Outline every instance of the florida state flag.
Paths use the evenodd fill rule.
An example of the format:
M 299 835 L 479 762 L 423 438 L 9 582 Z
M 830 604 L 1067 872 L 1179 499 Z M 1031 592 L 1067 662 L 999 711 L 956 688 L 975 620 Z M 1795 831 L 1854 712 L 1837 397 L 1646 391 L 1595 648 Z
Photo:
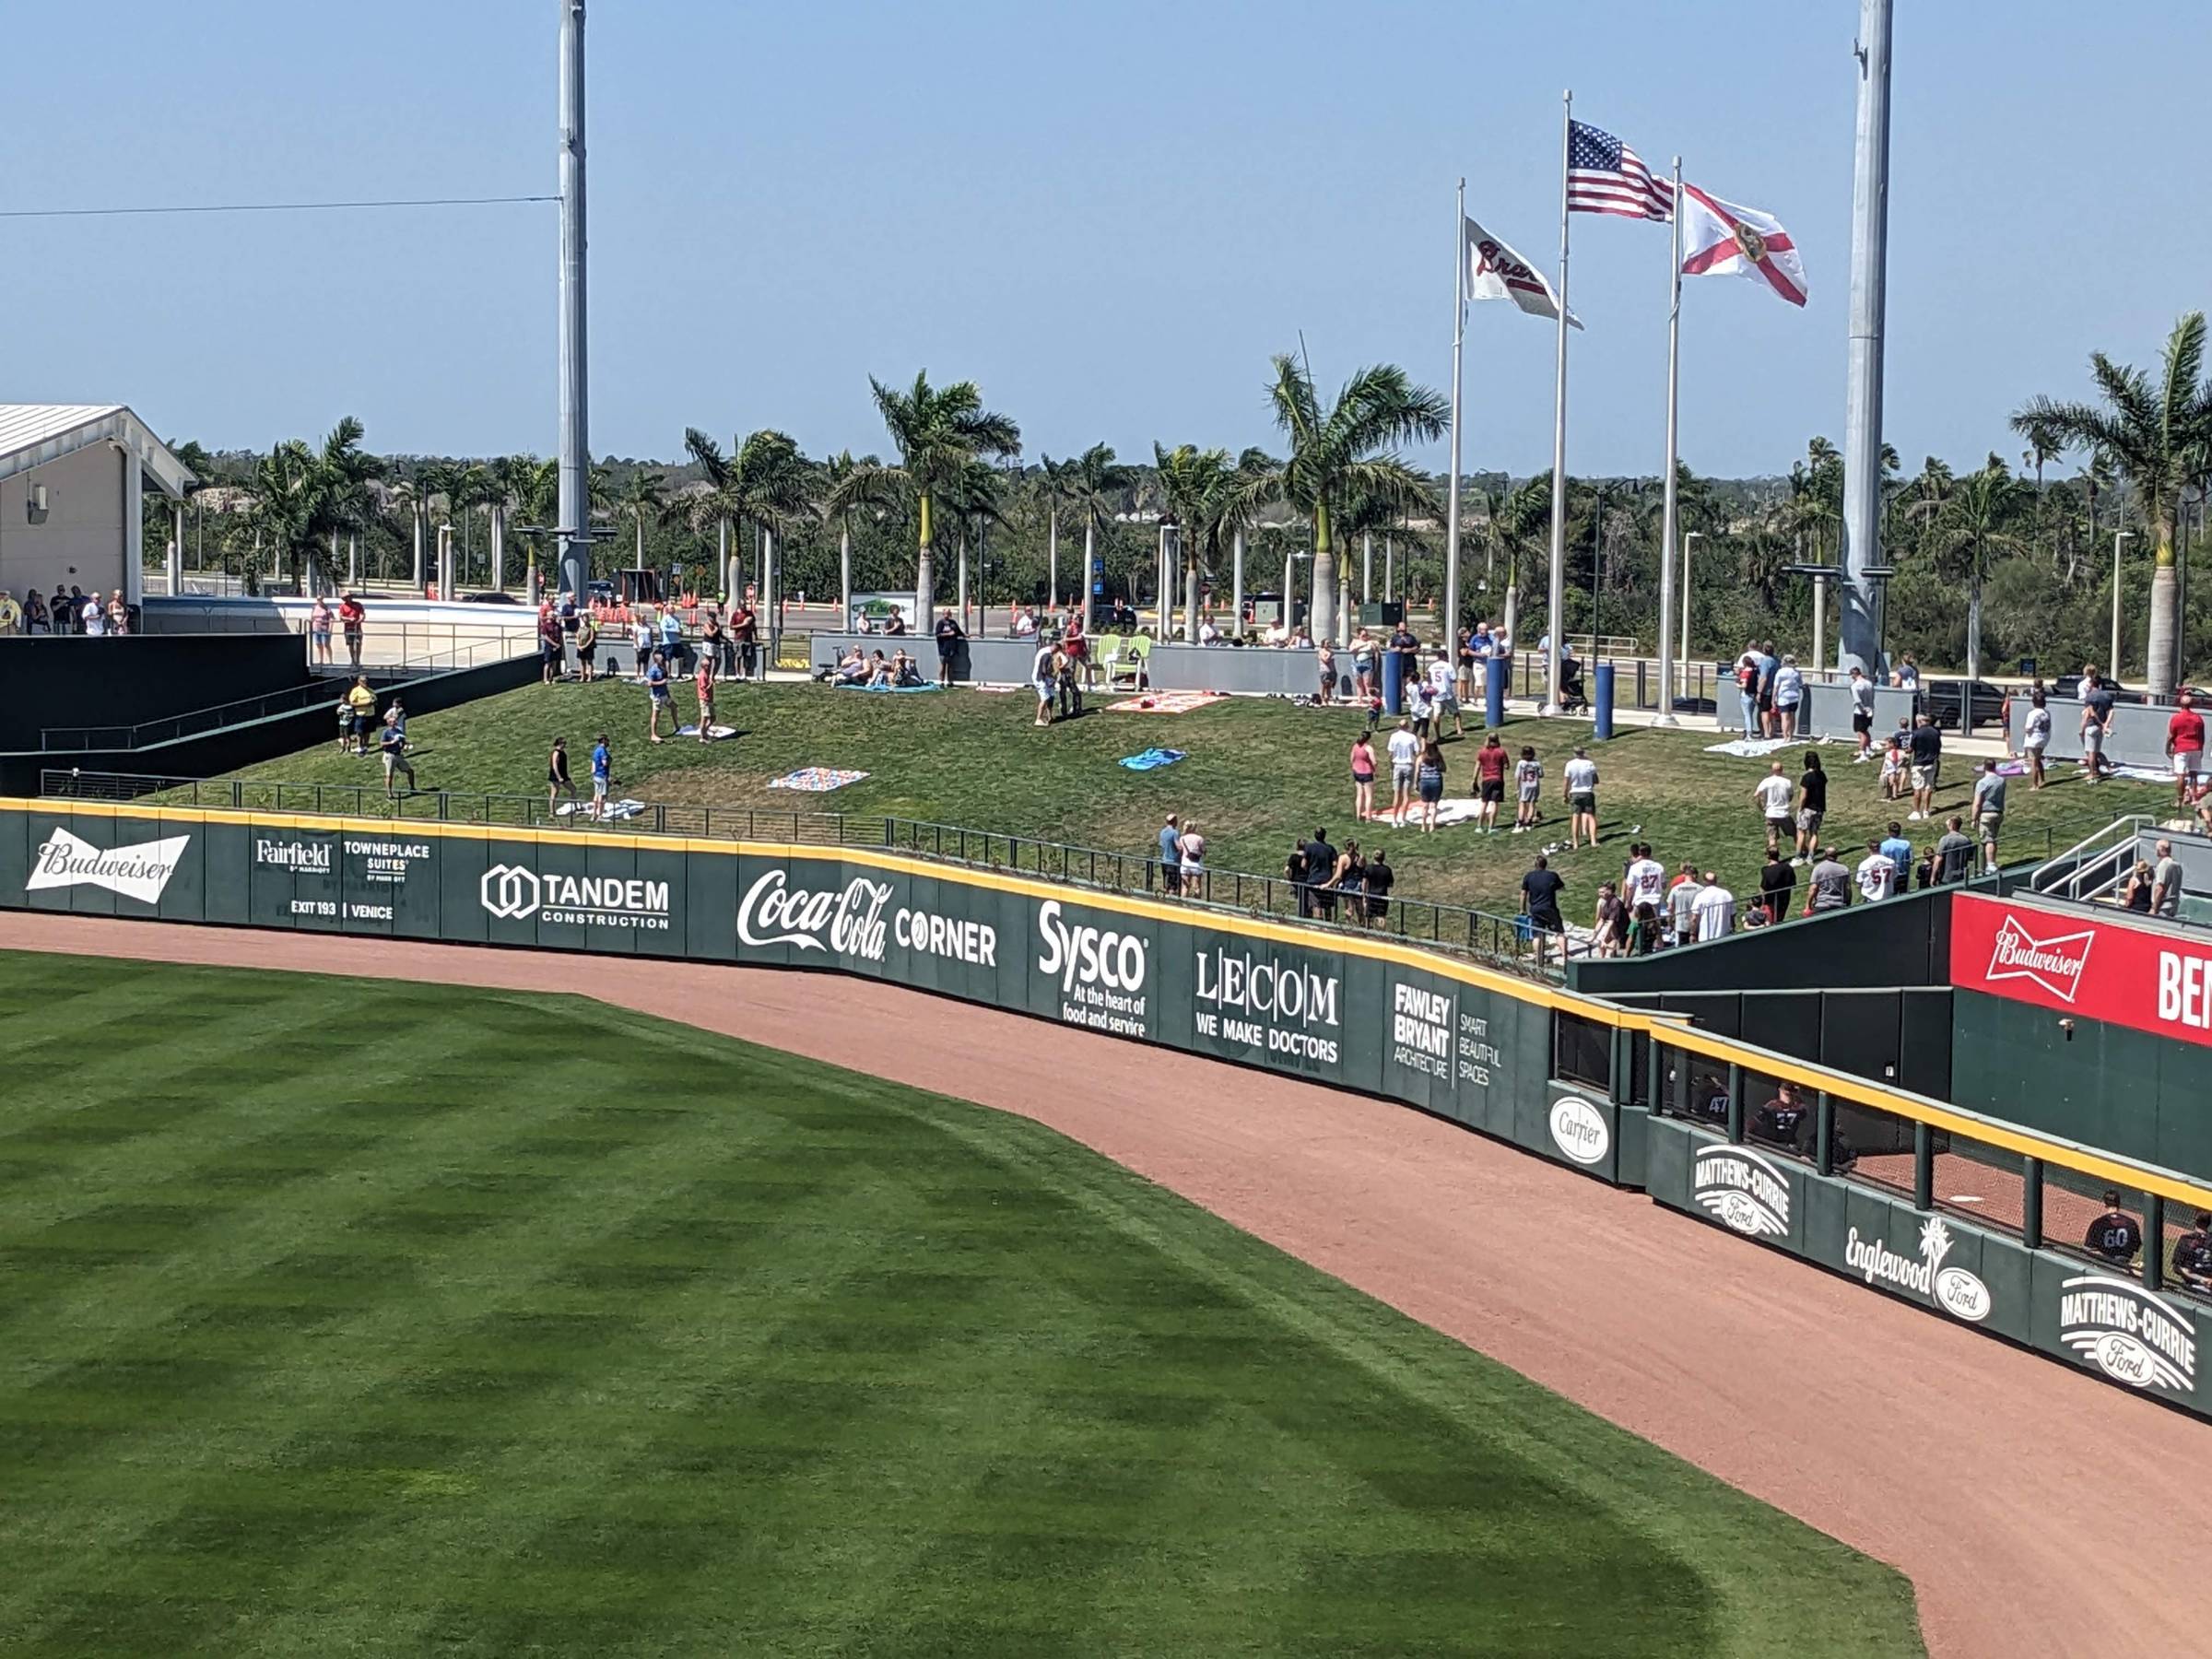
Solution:
M 1770 214 L 1727 203 L 1688 182 L 1682 184 L 1684 276 L 1730 275 L 1759 279 L 1788 302 L 1802 307 L 1806 302 L 1806 284 L 1802 262 L 1789 233 Z

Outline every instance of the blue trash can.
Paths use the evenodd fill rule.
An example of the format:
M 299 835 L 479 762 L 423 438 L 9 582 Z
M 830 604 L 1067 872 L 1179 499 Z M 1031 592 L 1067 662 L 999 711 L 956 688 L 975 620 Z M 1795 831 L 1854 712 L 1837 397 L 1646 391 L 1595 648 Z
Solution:
M 1613 735 L 1613 712 L 1615 679 L 1615 665 L 1609 663 L 1601 663 L 1595 668 L 1594 677 L 1594 735 L 1600 740 L 1609 740 Z
M 1385 712 L 1393 716 L 1404 713 L 1404 666 L 1400 653 L 1386 648 L 1381 653 L 1382 693 Z

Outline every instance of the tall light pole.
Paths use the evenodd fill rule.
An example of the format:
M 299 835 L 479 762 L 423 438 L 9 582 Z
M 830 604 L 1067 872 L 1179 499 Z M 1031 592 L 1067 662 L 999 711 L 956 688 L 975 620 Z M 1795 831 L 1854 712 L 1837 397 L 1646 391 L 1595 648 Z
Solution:
M 2110 652 L 2106 667 L 2108 675 L 2116 682 L 2119 677 L 2122 642 L 2122 607 L 2121 604 L 2122 543 L 2134 537 L 2135 533 L 2122 530 L 2114 534 Z
M 1682 583 L 1681 587 L 1679 652 L 1683 682 L 1688 685 L 1689 662 L 1689 625 L 1691 587 L 1690 583 L 1692 543 L 1702 538 L 1704 533 L 1690 531 L 1682 535 Z
M 559 171 L 560 246 L 559 364 L 559 432 L 558 525 L 560 584 L 582 603 L 588 593 L 590 541 L 586 270 L 584 0 L 559 0 L 561 21 L 559 46 Z
M 1878 680 L 1880 649 L 1874 580 L 1867 572 L 1882 564 L 1879 547 L 1889 124 L 1889 70 L 1892 0 L 1863 0 L 1856 57 L 1860 74 L 1856 122 L 1845 444 L 1844 548 L 1838 668 L 1858 665 Z

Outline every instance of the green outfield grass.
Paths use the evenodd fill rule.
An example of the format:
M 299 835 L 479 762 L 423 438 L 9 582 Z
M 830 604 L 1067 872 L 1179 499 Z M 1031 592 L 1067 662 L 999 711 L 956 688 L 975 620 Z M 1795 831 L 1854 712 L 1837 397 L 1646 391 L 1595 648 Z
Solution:
M 1418 1653 L 1902 1654 L 1920 1651 L 1902 1579 L 1035 1124 L 582 1001 L 301 976 L 0 953 L 0 1650 L 12 1654 Z
M 745 735 L 713 745 L 644 741 L 645 694 L 629 685 L 532 687 L 411 723 L 423 787 L 541 795 L 550 737 L 565 734 L 586 790 L 589 742 L 603 728 L 614 738 L 620 788 L 648 801 L 900 816 L 1135 853 L 1148 846 L 1167 810 L 1198 819 L 1215 868 L 1277 873 L 1293 841 L 1325 824 L 1339 846 L 1349 836 L 1390 848 L 1402 895 L 1512 914 L 1532 853 L 1565 833 L 1559 769 L 1591 728 L 1570 721 L 1520 720 L 1504 728 L 1508 746 L 1535 745 L 1547 766 L 1546 828 L 1540 836 L 1479 838 L 1465 827 L 1425 836 L 1352 823 L 1347 750 L 1363 715 L 1241 698 L 1174 717 L 1096 712 L 1041 732 L 1027 693 L 876 696 L 783 683 L 721 690 L 719 714 Z M 1755 890 L 1765 839 L 1750 792 L 1769 762 L 1704 753 L 1715 734 L 1629 729 L 1594 750 L 1602 774 L 1600 849 L 1554 855 L 1569 883 L 1570 919 L 1587 921 L 1598 881 L 1619 874 L 1635 825 L 1670 868 L 1684 857 L 1718 871 L 1741 896 Z M 2118 782 L 2090 789 L 2058 766 L 2055 786 L 2036 796 L 2018 779 L 2009 789 L 2008 841 L 2023 857 L 2041 853 L 2049 829 L 2064 847 L 2121 811 L 2156 811 L 2171 787 Z M 1863 857 L 1865 841 L 1911 805 L 1880 802 L 1877 766 L 1852 766 L 1844 746 L 1824 746 L 1833 779 L 1828 833 Z M 339 756 L 327 746 L 251 770 L 252 778 L 377 783 L 377 762 Z M 769 779 L 808 764 L 859 769 L 872 775 L 828 796 L 769 791 Z M 1446 744 L 1449 794 L 1471 794 L 1478 714 L 1466 742 Z M 1970 762 L 1951 757 L 1937 800 L 1939 812 L 1965 811 L 1971 791 Z M 1155 744 L 1186 749 L 1189 759 L 1158 772 L 1132 773 L 1114 762 Z M 1910 826 L 1916 847 L 1933 844 L 1941 824 Z M 1783 751 L 1794 776 L 1802 750 Z

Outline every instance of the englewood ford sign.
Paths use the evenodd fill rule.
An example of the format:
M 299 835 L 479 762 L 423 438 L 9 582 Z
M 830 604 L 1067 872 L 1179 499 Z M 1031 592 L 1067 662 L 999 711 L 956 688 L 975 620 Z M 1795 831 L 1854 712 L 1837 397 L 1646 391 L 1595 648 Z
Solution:
M 1917 1255 L 1909 1257 L 1891 1249 L 1884 1238 L 1863 1238 L 1857 1225 L 1850 1227 L 1845 1244 L 1845 1265 L 1870 1285 L 1880 1284 L 1925 1299 L 1965 1322 L 1977 1324 L 1987 1318 L 1993 1306 L 1989 1288 L 1979 1277 L 1962 1267 L 1943 1265 L 1954 1244 L 1949 1227 L 1941 1217 L 1925 1217 L 1917 1236 Z
M 1953 986 L 2200 1044 L 2212 1044 L 2212 945 L 2147 927 L 2015 904 L 1974 894 L 1958 893 L 1951 896 L 1950 979 Z

